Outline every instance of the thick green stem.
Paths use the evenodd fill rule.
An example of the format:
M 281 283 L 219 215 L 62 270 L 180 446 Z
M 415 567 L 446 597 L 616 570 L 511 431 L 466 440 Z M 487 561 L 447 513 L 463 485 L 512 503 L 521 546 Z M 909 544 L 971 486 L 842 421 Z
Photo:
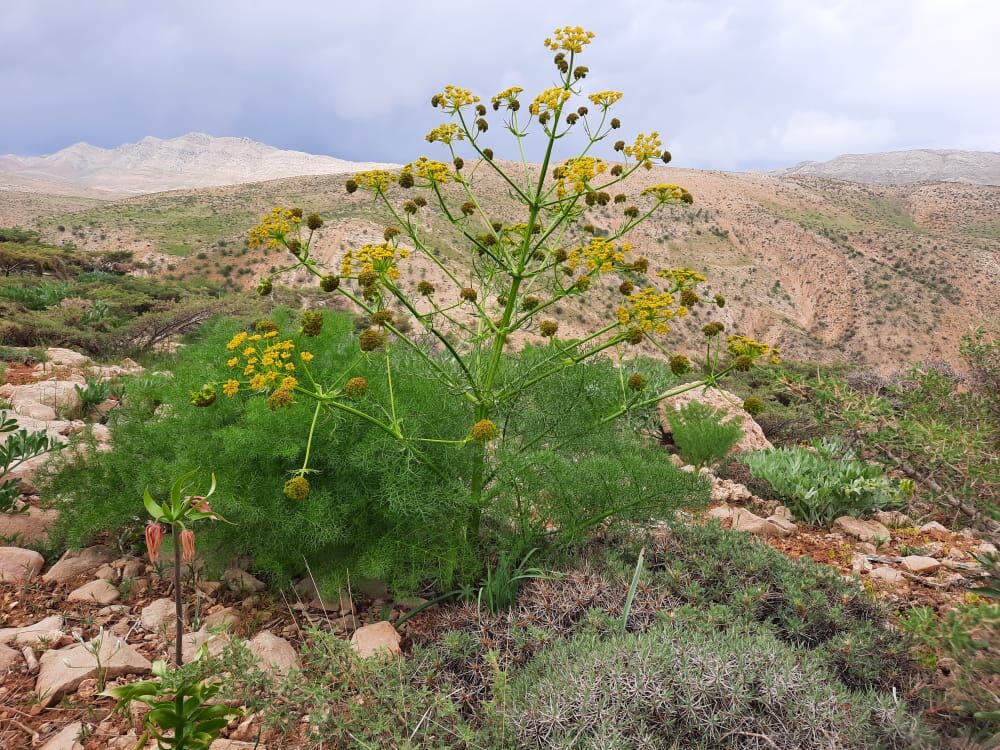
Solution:
M 171 524 L 174 549 L 174 584 L 175 606 L 175 663 L 179 668 L 183 662 L 183 647 L 182 643 L 183 631 L 183 605 L 181 571 L 181 546 L 177 524 Z

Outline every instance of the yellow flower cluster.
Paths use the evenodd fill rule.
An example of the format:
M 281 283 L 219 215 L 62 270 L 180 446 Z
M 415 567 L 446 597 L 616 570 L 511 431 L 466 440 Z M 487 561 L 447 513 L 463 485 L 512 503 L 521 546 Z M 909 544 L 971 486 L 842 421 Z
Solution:
M 593 104 L 601 107 L 607 109 L 621 99 L 623 95 L 621 92 L 609 90 L 607 91 L 597 92 L 589 95 L 589 99 Z
M 449 84 L 447 84 L 443 92 L 436 94 L 432 99 L 432 105 L 441 107 L 447 111 L 455 112 L 462 107 L 477 103 L 481 100 L 469 90 Z
M 267 215 L 263 216 L 259 224 L 250 230 L 248 234 L 249 245 L 254 248 L 264 246 L 276 248 L 286 236 L 301 224 L 301 214 L 296 215 L 289 209 L 276 207 Z
M 386 170 L 375 169 L 360 172 L 354 175 L 354 179 L 360 187 L 379 193 L 385 193 L 393 182 L 393 177 L 392 173 Z
M 250 390 L 270 392 L 283 391 L 289 395 L 298 386 L 298 381 L 292 374 L 296 369 L 296 365 L 291 361 L 296 344 L 290 340 L 277 341 L 278 333 L 275 329 L 262 333 L 249 334 L 245 332 L 238 333 L 227 343 L 226 349 L 237 354 L 227 361 L 227 366 L 232 369 L 240 369 L 241 377 L 248 379 L 244 381 L 237 377 L 233 377 L 224 382 L 222 389 L 225 396 L 232 397 L 245 386 Z M 305 361 L 311 360 L 311 353 L 303 351 L 299 355 Z
M 508 105 L 515 100 L 520 93 L 523 92 L 523 88 L 518 86 L 513 86 L 505 89 L 492 97 L 491 101 L 496 109 L 500 104 L 504 103 Z
M 658 270 L 656 276 L 673 282 L 678 290 L 689 288 L 699 283 L 706 281 L 706 277 L 702 274 L 690 268 L 674 268 L 670 269 L 662 269 Z
M 355 273 L 361 274 L 367 272 L 386 276 L 394 280 L 398 278 L 400 274 L 397 265 L 399 259 L 409 258 L 409 250 L 385 243 L 365 245 L 355 251 L 348 251 L 342 260 L 340 272 L 341 276 L 351 276 Z
M 676 317 L 686 315 L 687 309 L 681 306 L 674 310 L 675 297 L 667 292 L 662 292 L 647 286 L 647 288 L 630 294 L 627 298 L 627 306 L 619 306 L 617 316 L 619 323 L 623 326 L 629 325 L 644 332 L 653 332 L 657 334 L 666 334 L 670 329 L 666 321 L 670 320 Z
M 773 364 L 780 364 L 780 352 L 769 345 L 741 335 L 731 335 L 727 337 L 727 350 L 736 357 L 749 357 L 752 361 L 764 356 L 770 355 L 770 362 Z
M 551 87 L 540 92 L 529 107 L 529 112 L 533 115 L 538 115 L 543 112 L 553 112 L 568 100 L 570 96 L 570 92 L 562 87 Z
M 447 182 L 452 178 L 452 174 L 448 166 L 441 162 L 427 159 L 429 158 L 422 156 L 415 161 L 404 166 L 401 171 L 401 175 L 417 176 L 427 180 L 432 183 L 443 183 Z
M 693 202 L 693 198 L 688 190 L 680 186 L 672 184 L 657 184 L 644 189 L 641 194 L 654 196 L 657 200 L 663 203 L 670 202 L 681 202 L 689 204 Z
M 567 185 L 569 185 L 575 193 L 583 192 L 589 189 L 589 182 L 599 174 L 607 172 L 607 164 L 598 158 L 585 156 L 569 159 L 555 170 L 557 195 L 561 198 L 567 194 Z
M 585 30 L 581 27 L 564 26 L 566 27 L 554 29 L 552 37 L 545 39 L 544 43 L 546 47 L 554 51 L 561 50 L 576 53 L 580 53 L 585 45 L 589 44 L 595 35 L 593 32 Z
M 601 273 L 608 273 L 612 271 L 615 263 L 624 263 L 625 253 L 631 250 L 631 244 L 625 244 L 617 247 L 614 242 L 604 238 L 593 237 L 586 246 L 579 246 L 568 253 L 566 264 L 571 270 L 575 270 L 582 262 L 590 271 L 597 270 Z
M 464 134 L 456 123 L 448 123 L 435 126 L 426 136 L 427 142 L 440 142 L 444 144 L 449 144 L 455 141 L 464 140 Z
M 640 133 L 637 135 L 632 145 L 624 147 L 624 151 L 626 155 L 633 158 L 638 162 L 646 164 L 651 166 L 651 160 L 662 153 L 662 144 L 658 132 L 655 131 L 647 135 Z

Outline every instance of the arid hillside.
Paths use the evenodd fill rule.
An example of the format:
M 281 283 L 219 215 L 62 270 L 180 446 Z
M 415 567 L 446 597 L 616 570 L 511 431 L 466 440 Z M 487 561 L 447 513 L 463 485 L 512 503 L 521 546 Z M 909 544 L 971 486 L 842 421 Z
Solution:
M 955 360 L 959 334 L 982 322 L 995 322 L 1000 315 L 1000 187 L 951 183 L 868 185 L 814 177 L 714 172 L 657 168 L 634 179 L 625 192 L 636 196 L 646 184 L 673 182 L 686 186 L 696 198 L 692 206 L 675 207 L 639 227 L 631 238 L 637 253 L 648 257 L 653 265 L 688 265 L 704 272 L 730 303 L 722 310 L 705 311 L 686 322 L 688 329 L 710 316 L 780 347 L 787 356 L 815 361 L 864 363 L 889 371 L 905 361 Z M 228 280 L 234 288 L 250 289 L 261 274 L 285 261 L 245 247 L 244 237 L 260 215 L 274 205 L 295 205 L 321 214 L 326 222 L 315 248 L 334 268 L 345 250 L 380 238 L 387 219 L 366 193 L 346 194 L 343 176 L 312 176 L 101 201 L 7 192 L 0 201 L 0 225 L 34 226 L 54 243 L 71 242 L 84 249 L 131 250 L 149 273 L 180 277 L 199 276 Z M 613 316 L 619 293 L 611 282 L 598 300 L 591 296 L 585 309 L 556 309 L 566 334 Z M 501 181 L 481 164 L 467 169 L 500 221 L 516 221 Z M 464 252 L 444 218 L 427 207 L 418 215 L 432 241 L 447 252 Z M 589 210 L 588 221 L 600 230 L 612 229 L 620 223 L 622 206 L 613 204 Z M 404 272 L 404 279 L 434 278 L 432 271 L 415 264 Z

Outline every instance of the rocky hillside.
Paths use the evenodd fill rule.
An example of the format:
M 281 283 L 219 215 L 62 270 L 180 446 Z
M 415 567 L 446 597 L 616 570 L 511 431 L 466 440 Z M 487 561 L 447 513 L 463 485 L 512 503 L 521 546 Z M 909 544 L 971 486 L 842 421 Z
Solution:
M 38 157 L 0 156 L 0 186 L 36 192 L 90 191 L 111 196 L 121 196 L 170 190 L 237 184 L 297 175 L 336 174 L 371 168 L 375 164 L 351 162 L 336 158 L 280 149 L 244 138 L 210 136 L 200 133 L 191 133 L 172 139 L 147 137 L 135 144 L 125 144 L 112 149 L 101 148 L 85 143 L 79 143 L 53 154 Z
M 985 185 L 1000 185 L 1000 152 L 953 150 L 917 149 L 882 153 L 842 155 L 825 162 L 810 161 L 802 162 L 782 172 L 786 175 L 813 176 L 864 183 L 885 184 L 905 184 L 930 181 L 963 183 Z
M 646 183 L 675 182 L 687 186 L 696 198 L 693 206 L 673 209 L 642 225 L 631 237 L 638 251 L 657 265 L 690 265 L 706 272 L 716 288 L 732 302 L 720 314 L 726 324 L 779 345 L 786 355 L 810 361 L 847 361 L 895 371 L 903 362 L 942 358 L 957 363 L 957 340 L 970 326 L 997 319 L 1000 310 L 1000 187 L 939 183 L 904 185 L 864 185 L 812 177 L 714 172 L 658 168 L 639 176 L 628 192 L 637 194 Z M 326 222 L 316 245 L 318 253 L 335 265 L 346 249 L 381 239 L 385 219 L 366 195 L 345 193 L 341 176 L 314 176 L 103 201 L 37 200 L 23 193 L 0 201 L 0 225 L 33 225 L 55 244 L 71 241 L 84 250 L 131 250 L 148 273 L 177 278 L 204 277 L 246 290 L 279 261 L 273 256 L 244 246 L 246 232 L 272 205 L 297 205 L 322 214 Z M 616 288 L 609 285 L 591 305 L 561 311 L 561 326 L 569 333 L 608 319 L 617 304 Z M 505 221 L 514 219 L 505 189 L 497 178 L 479 169 L 477 185 Z M 456 242 L 441 216 L 427 208 L 420 215 L 427 232 L 440 244 Z M 606 230 L 620 220 L 620 208 L 594 206 L 587 220 Z M 404 270 L 404 279 L 434 278 L 434 270 L 414 264 Z

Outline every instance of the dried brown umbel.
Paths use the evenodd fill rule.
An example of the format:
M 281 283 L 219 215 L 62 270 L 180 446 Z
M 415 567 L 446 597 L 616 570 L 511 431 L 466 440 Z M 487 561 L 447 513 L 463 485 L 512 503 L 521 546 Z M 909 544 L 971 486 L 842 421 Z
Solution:
M 320 280 L 320 286 L 323 291 L 330 292 L 334 291 L 339 287 L 340 279 L 337 275 L 324 275 Z
M 315 231 L 322 227 L 324 223 L 322 219 L 319 215 L 315 213 L 310 213 L 307 218 L 307 226 L 310 230 Z
M 385 343 L 385 337 L 380 331 L 374 328 L 368 328 L 361 333 L 359 337 L 359 345 L 362 351 L 367 352 L 375 351 L 383 347 Z
M 475 302 L 478 296 L 477 292 L 474 288 L 468 287 L 464 287 L 460 292 L 460 298 L 465 301 L 471 302 Z
M 558 331 L 559 325 L 557 321 L 547 319 L 540 322 L 539 329 L 540 333 L 543 337 L 550 338 L 554 336 Z

